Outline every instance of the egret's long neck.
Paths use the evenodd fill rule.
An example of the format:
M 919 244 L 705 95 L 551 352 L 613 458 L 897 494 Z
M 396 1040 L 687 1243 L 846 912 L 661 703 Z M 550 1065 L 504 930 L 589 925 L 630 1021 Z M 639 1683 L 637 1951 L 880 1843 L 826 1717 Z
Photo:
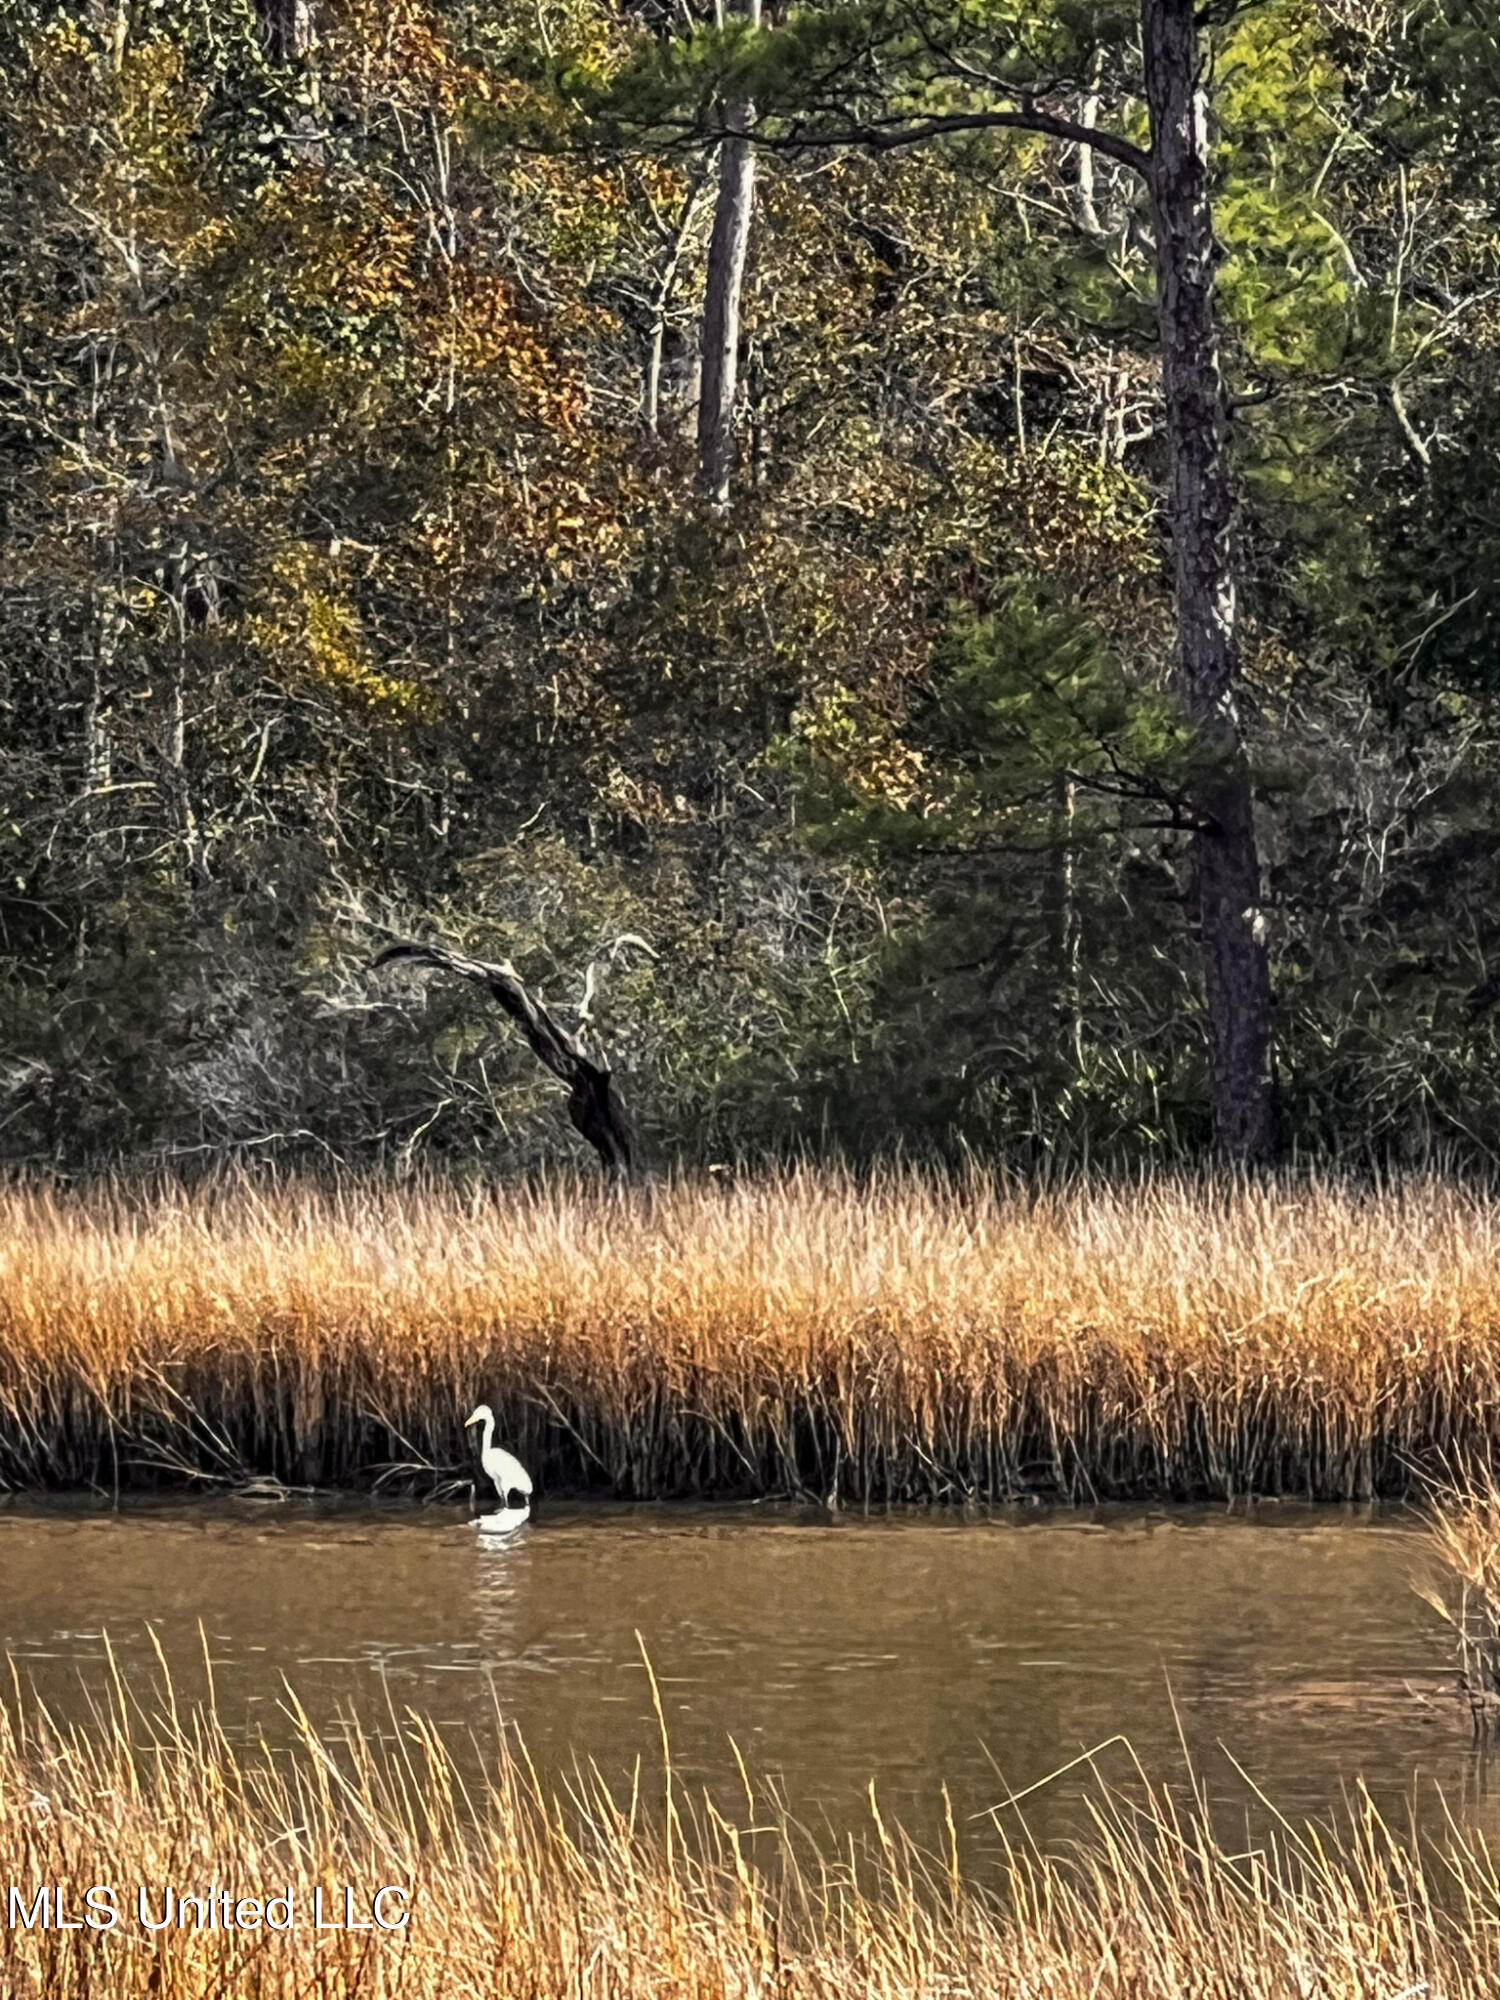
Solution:
M 495 1423 L 492 1411 L 487 1413 L 483 1421 L 483 1431 L 481 1447 L 481 1458 L 490 1451 L 494 1441 Z

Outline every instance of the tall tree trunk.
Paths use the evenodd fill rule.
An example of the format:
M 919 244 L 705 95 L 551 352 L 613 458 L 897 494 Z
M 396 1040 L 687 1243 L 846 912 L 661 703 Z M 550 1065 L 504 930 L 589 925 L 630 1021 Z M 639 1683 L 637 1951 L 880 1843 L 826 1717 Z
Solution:
M 659 427 L 661 378 L 666 325 L 663 313 L 658 311 L 654 317 L 648 333 L 645 365 L 643 375 L 641 413 L 643 430 L 655 436 Z
M 721 142 L 717 199 L 709 250 L 701 339 L 701 376 L 697 433 L 700 489 L 717 509 L 729 503 L 733 458 L 733 425 L 740 333 L 740 301 L 753 211 L 755 165 L 753 145 L 748 138 L 731 136 Z M 746 97 L 725 104 L 726 124 L 733 133 L 747 133 L 754 124 L 754 104 Z M 752 29 L 760 25 L 762 0 L 744 0 L 744 14 Z
M 1215 1144 L 1232 1159 L 1262 1159 L 1272 1150 L 1271 999 L 1268 959 L 1259 921 L 1261 889 L 1250 776 L 1236 704 L 1240 667 L 1230 541 L 1233 509 L 1228 457 L 1228 418 L 1219 364 L 1213 298 L 1214 249 L 1207 163 L 1203 58 L 1193 0 L 1142 0 L 1146 85 L 1152 132 L 1150 187 L 1154 223 L 1165 412 L 1170 455 L 1169 523 L 1174 552 L 1177 635 L 1175 689 L 1197 731 L 1204 762 L 1193 799 L 1202 823 L 1192 840 L 1196 913 L 1206 966 Z
M 114 693 L 117 657 L 122 622 L 114 589 L 115 549 L 110 546 L 110 583 L 92 593 L 95 610 L 93 643 L 88 694 L 84 709 L 85 794 L 90 795 L 107 789 L 112 773 L 112 749 L 108 718 Z M 84 824 L 92 828 L 92 810 L 85 807 Z

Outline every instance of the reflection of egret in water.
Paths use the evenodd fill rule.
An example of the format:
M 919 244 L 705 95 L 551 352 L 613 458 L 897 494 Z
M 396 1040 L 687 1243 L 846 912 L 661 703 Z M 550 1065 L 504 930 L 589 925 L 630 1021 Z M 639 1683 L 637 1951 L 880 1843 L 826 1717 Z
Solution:
M 508 1544 L 530 1520 L 530 1505 L 516 1506 L 504 1506 L 497 1510 L 477 1514 L 473 1523 L 481 1545 L 498 1546 Z
M 475 1557 L 472 1566 L 473 1627 L 483 1668 L 493 1687 L 498 1708 L 508 1717 L 512 1706 L 510 1696 L 500 1694 L 517 1669 L 530 1666 L 526 1608 L 535 1580 L 532 1573 L 539 1546 L 529 1531 L 530 1508 L 506 1506 L 478 1514 L 472 1522 Z

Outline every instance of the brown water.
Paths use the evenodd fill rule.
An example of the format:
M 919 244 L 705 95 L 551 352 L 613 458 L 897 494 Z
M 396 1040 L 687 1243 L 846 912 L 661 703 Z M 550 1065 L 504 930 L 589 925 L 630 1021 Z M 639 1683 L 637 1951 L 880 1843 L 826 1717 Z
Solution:
M 97 1512 L 19 1504 L 0 1509 L 0 1644 L 47 1700 L 75 1712 L 103 1672 L 104 1632 L 129 1670 L 150 1668 L 150 1623 L 183 1686 L 203 1687 L 201 1627 L 213 1660 L 219 1708 L 234 1732 L 280 1734 L 284 1675 L 319 1720 L 354 1712 L 382 1734 L 407 1706 L 431 1714 L 466 1758 L 471 1734 L 493 1743 L 496 1707 L 554 1776 L 591 1758 L 609 1778 L 661 1765 L 638 1631 L 658 1674 L 679 1775 L 739 1798 L 730 1741 L 813 1827 L 868 1825 L 867 1786 L 873 1777 L 884 1812 L 933 1839 L 946 1783 L 960 1822 L 1122 1732 L 1153 1777 L 1182 1782 L 1184 1742 L 1214 1802 L 1232 1815 L 1257 1810 L 1229 1754 L 1292 1817 L 1325 1813 L 1361 1775 L 1387 1809 L 1437 1785 L 1466 1816 L 1492 1820 L 1441 1625 L 1412 1588 L 1426 1564 L 1410 1521 L 1342 1510 L 1263 1505 L 1241 1514 L 1192 1509 L 829 1516 L 779 1507 L 551 1505 L 513 1538 L 491 1544 L 453 1511 L 222 1502 Z M 1044 1841 L 1079 1827 L 1080 1773 L 1028 1797 L 1026 1823 Z M 1118 1744 L 1098 1757 L 1101 1772 L 1124 1779 L 1129 1757 Z

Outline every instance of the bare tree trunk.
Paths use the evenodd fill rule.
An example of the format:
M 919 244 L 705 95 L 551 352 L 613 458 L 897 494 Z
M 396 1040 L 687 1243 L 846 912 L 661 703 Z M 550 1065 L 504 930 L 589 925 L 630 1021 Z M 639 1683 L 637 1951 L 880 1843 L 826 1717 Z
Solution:
M 1208 180 L 1203 62 L 1194 0 L 1142 0 L 1146 85 L 1152 132 L 1150 187 L 1155 236 L 1164 401 L 1170 457 L 1168 516 L 1174 553 L 1177 636 L 1174 687 L 1197 731 L 1206 766 L 1195 782 L 1195 804 L 1202 823 L 1193 840 L 1196 913 L 1206 965 L 1214 1142 L 1230 1158 L 1251 1161 L 1267 1157 L 1272 1148 L 1271 999 L 1268 957 L 1260 926 L 1261 885 L 1249 770 L 1236 703 L 1241 662 L 1236 634 L 1236 598 L 1230 546 L 1233 506 L 1228 457 L 1228 418 L 1220 370 L 1213 300 L 1214 245 Z
M 111 588 L 97 592 L 89 688 L 84 711 L 85 751 L 85 792 L 90 795 L 107 789 L 112 773 L 112 748 L 108 724 L 109 708 L 113 696 L 120 627 L 119 609 Z M 91 814 L 85 813 L 85 824 L 91 824 Z
M 1105 233 L 1096 207 L 1095 156 L 1092 144 L 1081 144 L 1077 150 L 1076 213 L 1080 228 L 1091 238 L 1100 239 Z M 1101 55 L 1097 52 L 1091 66 L 1089 86 L 1080 100 L 1078 123 L 1091 132 L 1097 127 L 1100 102 L 1098 84 L 1101 67 Z
M 694 181 L 684 205 L 680 224 L 667 243 L 667 254 L 651 295 L 651 312 L 643 377 L 642 414 L 643 427 L 649 434 L 656 434 L 660 429 L 661 389 L 666 329 L 678 273 L 684 252 L 698 217 L 706 169 Z
M 313 29 L 311 0 L 257 0 L 257 8 L 261 21 L 263 42 L 272 61 L 285 64 L 299 60 L 309 51 L 313 37 Z
M 699 408 L 701 404 L 702 366 L 701 342 L 689 346 L 678 374 L 674 397 L 676 408 L 673 426 L 673 434 L 685 440 L 696 438 Z
M 168 785 L 182 843 L 184 876 L 191 883 L 197 879 L 201 859 L 199 834 L 186 759 L 186 684 L 188 668 L 188 600 L 190 583 L 189 546 L 184 542 L 173 556 L 168 567 L 169 594 L 173 613 L 174 636 L 169 670 L 167 719 L 163 750 Z
M 655 435 L 659 429 L 661 379 L 665 330 L 665 317 L 659 312 L 654 318 L 648 334 L 642 393 L 642 427 L 649 434 Z
M 1058 1016 L 1066 1022 L 1075 1070 L 1081 1066 L 1080 940 L 1076 902 L 1074 841 L 1076 810 L 1076 789 L 1073 777 L 1060 773 L 1054 778 L 1050 817 L 1049 874 L 1047 889 L 1047 913 Z
M 316 0 L 255 0 L 263 46 L 271 63 L 285 70 L 300 72 L 302 105 L 293 115 L 284 142 L 290 156 L 307 167 L 320 167 L 325 161 L 323 137 L 320 130 L 320 83 L 314 52 L 317 35 Z
M 740 333 L 740 302 L 753 211 L 755 165 L 753 144 L 748 137 L 730 136 L 721 142 L 717 200 L 709 249 L 701 341 L 701 375 L 697 433 L 700 488 L 716 509 L 728 506 L 733 460 L 733 427 Z M 726 124 L 732 134 L 748 134 L 755 122 L 754 104 L 746 97 L 725 104 Z M 762 0 L 744 0 L 744 14 L 751 28 L 760 26 Z

